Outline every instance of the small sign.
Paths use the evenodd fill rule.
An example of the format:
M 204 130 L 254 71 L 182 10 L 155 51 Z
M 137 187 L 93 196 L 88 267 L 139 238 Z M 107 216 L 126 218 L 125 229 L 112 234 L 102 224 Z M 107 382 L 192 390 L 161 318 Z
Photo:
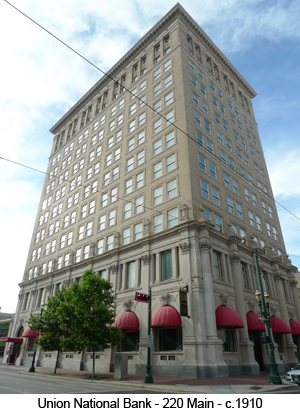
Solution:
M 150 299 L 150 295 L 138 292 L 136 292 L 135 300 L 141 302 L 148 303 Z
M 148 335 L 147 338 L 147 346 L 149 347 L 153 347 L 153 335 Z
M 188 317 L 188 311 L 187 296 L 187 292 L 180 290 L 179 295 L 180 293 L 180 315 L 184 317 Z

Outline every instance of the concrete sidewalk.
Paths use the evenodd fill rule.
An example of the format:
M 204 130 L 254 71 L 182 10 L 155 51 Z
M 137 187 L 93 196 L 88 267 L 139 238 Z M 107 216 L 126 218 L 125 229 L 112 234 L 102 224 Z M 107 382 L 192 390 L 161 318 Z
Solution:
M 132 374 L 128 374 L 128 379 L 123 381 L 114 381 L 114 373 L 104 373 L 96 372 L 96 376 L 101 378 L 101 381 L 109 382 L 113 385 L 125 385 L 154 392 L 156 391 L 168 393 L 207 394 L 248 394 L 252 393 L 256 394 L 269 392 L 274 393 L 287 391 L 293 389 L 298 388 L 298 385 L 289 383 L 282 379 L 282 385 L 272 385 L 268 384 L 268 373 L 264 372 L 259 375 L 247 376 L 243 375 L 233 376 L 222 378 L 187 378 L 163 376 L 153 376 L 153 384 L 144 384 L 144 375 Z M 35 373 L 28 373 L 30 367 L 0 364 L 0 370 L 13 372 L 31 376 L 48 375 L 53 375 L 53 368 L 41 367 L 35 367 Z M 88 378 L 93 374 L 89 371 L 79 371 L 63 369 L 57 369 L 57 374 L 55 378 L 62 379 L 66 378 L 79 381 L 90 382 L 96 381 Z

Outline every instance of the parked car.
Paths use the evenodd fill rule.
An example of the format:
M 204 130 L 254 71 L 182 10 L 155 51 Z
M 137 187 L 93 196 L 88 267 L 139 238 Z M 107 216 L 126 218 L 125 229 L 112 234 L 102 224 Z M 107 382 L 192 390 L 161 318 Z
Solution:
M 287 372 L 286 380 L 289 382 L 298 384 L 300 387 L 300 363 L 298 363 L 295 367 L 291 369 L 292 370 Z

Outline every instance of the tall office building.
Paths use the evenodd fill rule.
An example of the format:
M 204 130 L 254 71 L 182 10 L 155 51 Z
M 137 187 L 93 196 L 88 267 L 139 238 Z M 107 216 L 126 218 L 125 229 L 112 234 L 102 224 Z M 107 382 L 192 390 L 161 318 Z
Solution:
M 299 348 L 300 304 L 296 294 L 295 270 L 287 256 L 251 100 L 257 95 L 254 90 L 180 4 L 176 4 L 153 28 L 124 55 L 52 128 L 54 140 L 20 292 L 13 335 L 20 338 L 26 329 L 28 314 L 39 312 L 42 304 L 60 285 L 78 282 L 85 269 L 91 269 L 112 282 L 116 296 L 116 324 L 124 330 L 125 337 L 116 350 L 128 353 L 129 372 L 144 373 L 147 353 L 148 305 L 135 301 L 135 292 L 152 293 L 152 329 L 154 341 L 152 352 L 152 373 L 195 377 L 224 376 L 234 373 L 258 373 L 260 369 L 267 369 L 269 363 L 264 327 L 260 321 L 255 296 L 258 285 L 255 272 L 254 251 L 259 247 L 264 289 L 269 295 L 277 360 L 280 371 L 294 363 Z M 87 349 L 79 355 L 64 351 L 60 358 L 60 367 L 91 370 L 91 350 Z M 33 340 L 25 333 L 16 363 L 30 365 Z M 115 350 L 97 351 L 97 370 L 108 370 Z M 56 358 L 53 352 L 39 352 L 37 358 L 41 366 L 53 366 Z M 180 310 L 181 291 L 187 291 L 188 318 Z

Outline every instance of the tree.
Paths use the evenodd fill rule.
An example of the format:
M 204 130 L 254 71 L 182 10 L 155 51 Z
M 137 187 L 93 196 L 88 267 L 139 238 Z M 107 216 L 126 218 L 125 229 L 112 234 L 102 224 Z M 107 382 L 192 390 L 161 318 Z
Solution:
M 105 349 L 115 345 L 119 343 L 123 336 L 122 330 L 116 327 L 111 326 L 115 320 L 114 305 L 114 297 L 112 293 L 112 285 L 110 282 L 98 277 L 92 270 L 87 270 L 83 275 L 80 283 L 73 283 L 70 288 L 64 294 L 64 300 L 58 305 L 58 313 L 62 329 L 68 330 L 68 335 L 64 335 L 61 341 L 64 348 L 74 351 L 83 351 L 88 345 L 93 351 L 93 361 L 92 378 L 95 378 L 95 348 L 100 345 Z
M 53 297 L 48 299 L 46 306 L 42 314 L 38 314 L 34 315 L 30 314 L 28 321 L 30 329 L 33 329 L 40 333 L 44 334 L 38 338 L 38 344 L 41 349 L 46 350 L 53 351 L 57 351 L 57 358 L 55 363 L 54 374 L 56 373 L 58 362 L 59 355 L 63 348 L 63 338 L 67 338 L 69 336 L 69 332 L 60 322 L 58 311 L 59 306 L 63 303 L 65 299 L 66 287 L 61 287 L 56 293 Z

